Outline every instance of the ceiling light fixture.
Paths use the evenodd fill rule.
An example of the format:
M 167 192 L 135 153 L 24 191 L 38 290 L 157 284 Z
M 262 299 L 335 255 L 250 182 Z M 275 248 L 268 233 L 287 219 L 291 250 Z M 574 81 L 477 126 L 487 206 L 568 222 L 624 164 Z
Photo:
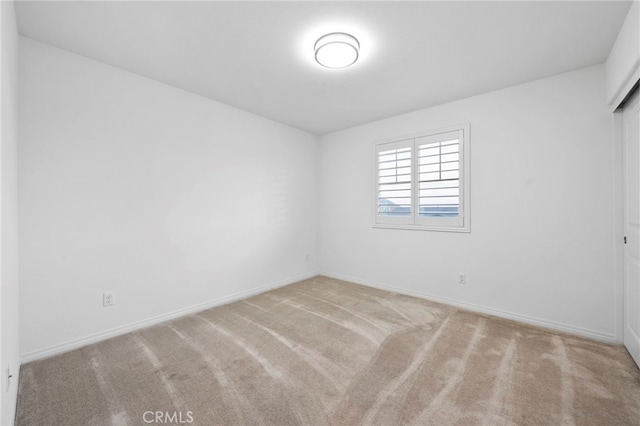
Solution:
M 321 65 L 328 68 L 335 69 L 345 68 L 355 63 L 359 56 L 360 45 L 357 39 L 351 35 L 346 33 L 337 32 L 324 35 L 317 40 L 314 46 L 316 61 Z

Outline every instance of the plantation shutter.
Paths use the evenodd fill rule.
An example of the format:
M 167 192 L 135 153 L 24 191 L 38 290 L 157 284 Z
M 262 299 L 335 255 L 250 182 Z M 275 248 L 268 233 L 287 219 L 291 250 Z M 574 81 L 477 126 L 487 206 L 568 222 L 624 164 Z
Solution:
M 427 230 L 454 232 L 470 232 L 469 215 L 469 124 L 460 124 L 439 129 L 375 143 L 375 193 L 374 227 L 387 228 Z
M 413 203 L 413 150 L 414 140 L 410 139 L 377 145 L 376 150 L 376 160 L 377 168 L 376 172 L 377 188 L 376 223 L 399 224 L 408 224 L 413 223 L 414 210 Z
M 421 137 L 416 139 L 417 162 L 416 178 L 418 193 L 416 223 L 427 224 L 435 222 L 452 226 L 461 226 L 463 219 L 462 192 L 464 188 L 462 184 L 463 136 L 462 130 L 458 130 Z

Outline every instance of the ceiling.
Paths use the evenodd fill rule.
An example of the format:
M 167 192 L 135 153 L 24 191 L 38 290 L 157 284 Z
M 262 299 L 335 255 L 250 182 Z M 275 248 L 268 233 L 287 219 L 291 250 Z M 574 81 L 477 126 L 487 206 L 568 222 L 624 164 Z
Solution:
M 316 134 L 322 134 L 604 62 L 622 25 L 631 3 L 614 1 L 462 2 L 216 2 L 190 1 L 96 2 L 23 1 L 15 4 L 20 34 L 132 72 Z M 354 66 L 341 70 L 324 69 L 314 62 L 313 44 L 319 36 L 332 31 L 350 32 L 361 41 L 361 57 Z

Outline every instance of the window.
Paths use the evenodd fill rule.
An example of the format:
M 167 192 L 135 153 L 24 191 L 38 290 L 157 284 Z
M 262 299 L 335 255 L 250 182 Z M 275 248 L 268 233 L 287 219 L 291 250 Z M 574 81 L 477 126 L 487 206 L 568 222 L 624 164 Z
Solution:
M 468 151 L 469 125 L 461 125 L 419 134 L 413 136 L 375 143 L 376 178 L 375 201 L 375 227 L 448 231 L 469 232 L 469 214 Z

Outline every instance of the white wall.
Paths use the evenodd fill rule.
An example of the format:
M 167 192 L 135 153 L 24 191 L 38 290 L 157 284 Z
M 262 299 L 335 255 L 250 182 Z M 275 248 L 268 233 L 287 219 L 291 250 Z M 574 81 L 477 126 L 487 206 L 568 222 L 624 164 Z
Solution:
M 455 303 L 475 309 L 609 341 L 616 341 L 616 314 L 614 244 L 614 218 L 620 207 L 614 207 L 612 117 L 604 99 L 604 66 L 597 66 L 368 124 L 323 136 L 320 142 L 320 224 L 319 241 L 320 271 L 324 274 Z M 372 228 L 374 181 L 373 143 L 378 140 L 464 122 L 470 122 L 471 180 L 471 234 L 379 229 Z M 458 270 L 467 273 L 467 286 L 456 284 Z
M 2 100 L 0 118 L 0 166 L 1 184 L 0 201 L 1 205 L 0 214 L 0 265 L 1 270 L 0 301 L 0 363 L 1 369 L 0 392 L 1 396 L 0 413 L 0 424 L 5 425 L 13 424 L 17 394 L 20 360 L 19 356 L 18 299 L 18 252 L 17 139 L 18 121 L 17 117 L 18 103 L 17 83 L 18 77 L 18 37 L 13 2 L 3 1 L 0 3 L 1 41 L 1 66 L 0 73 L 1 77 L 0 94 Z M 11 370 L 13 376 L 7 388 L 7 369 Z
M 115 334 L 175 314 L 184 313 L 198 304 L 209 305 L 244 294 L 316 274 L 316 136 L 26 38 L 21 38 L 19 185 L 21 259 L 21 351 L 26 361 Z M 102 292 L 115 291 L 115 307 L 102 308 Z
M 608 103 L 612 106 L 612 110 L 616 108 L 628 93 L 631 88 L 640 78 L 640 2 L 637 0 L 633 2 L 622 27 L 606 62 L 606 98 Z

